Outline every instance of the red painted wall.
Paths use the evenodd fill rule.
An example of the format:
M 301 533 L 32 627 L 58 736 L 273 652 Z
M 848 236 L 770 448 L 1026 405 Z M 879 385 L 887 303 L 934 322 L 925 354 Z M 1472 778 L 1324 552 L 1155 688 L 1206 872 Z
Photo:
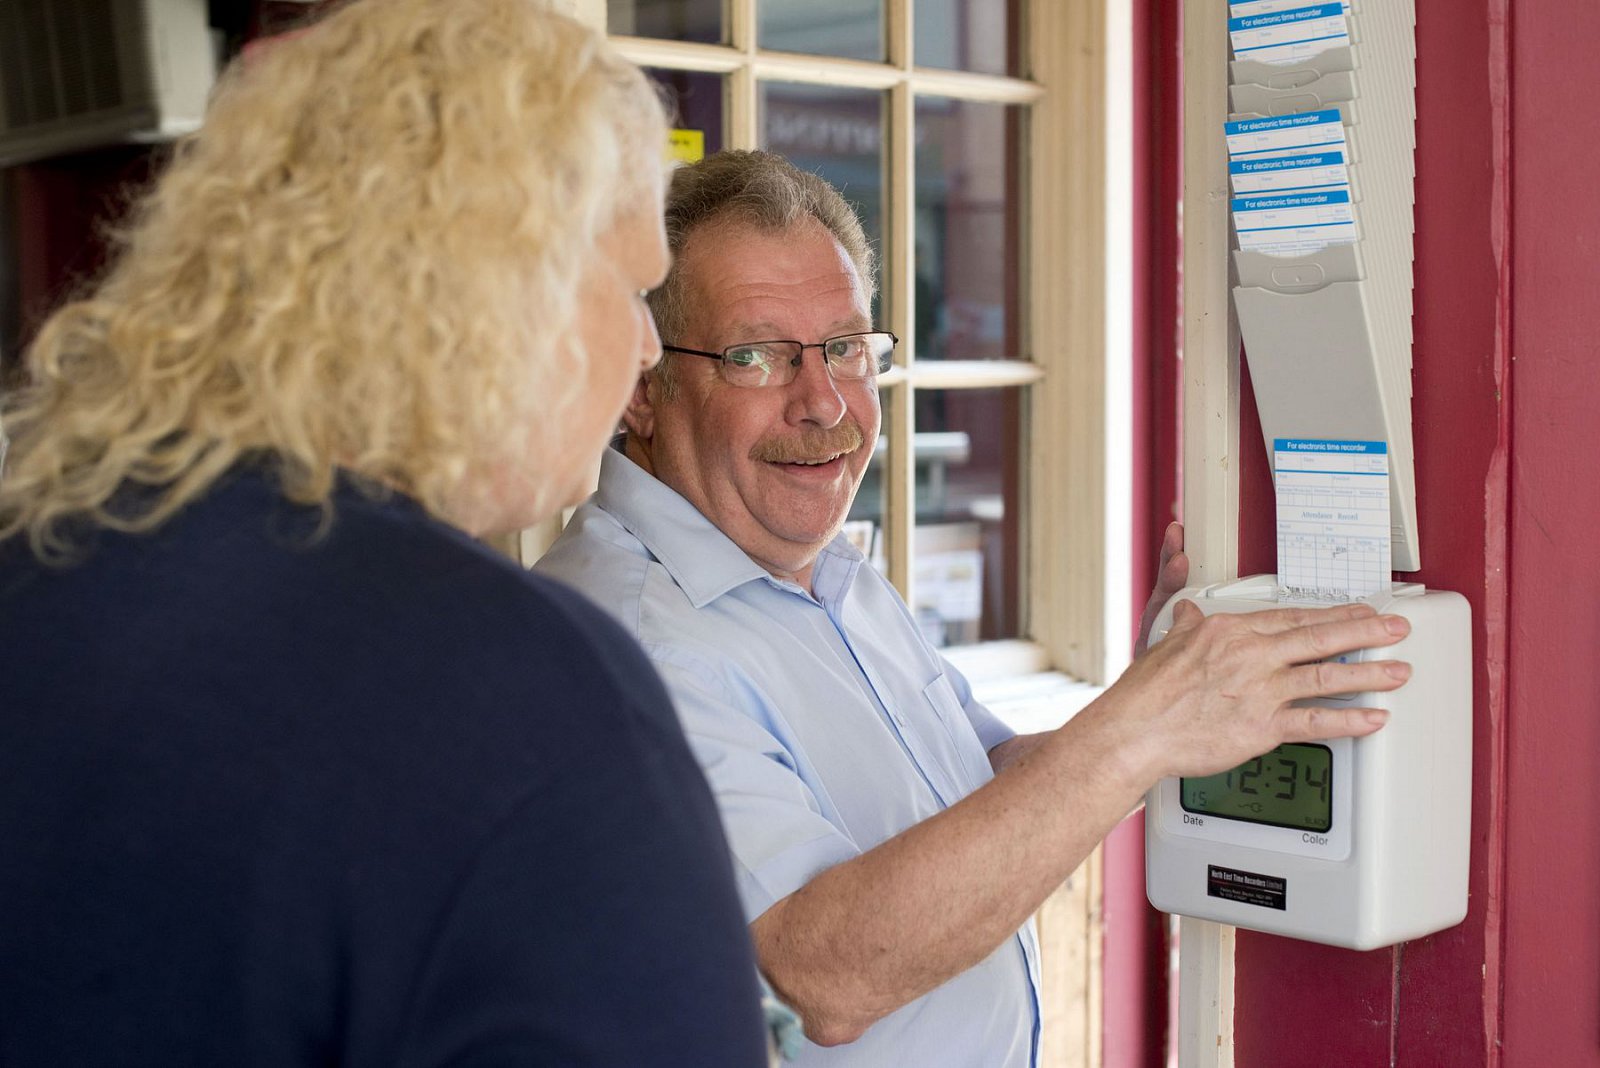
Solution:
M 1178 285 L 1181 248 L 1178 211 L 1181 183 L 1181 21 L 1176 0 L 1132 0 L 1133 58 L 1133 294 L 1132 545 L 1127 548 L 1133 565 L 1129 593 L 1135 627 L 1155 578 L 1156 550 L 1167 524 L 1178 517 L 1179 436 Z M 1150 907 L 1144 888 L 1144 827 L 1142 811 L 1131 816 L 1106 839 L 1103 856 L 1103 1068 L 1157 1068 L 1165 1063 L 1169 958 L 1166 916 Z
M 4 193 L 0 198 L 8 214 L 0 229 L 10 231 L 2 253 L 10 259 L 7 272 L 15 278 L 15 289 L 0 296 L 17 304 L 4 315 L 6 336 L 0 337 L 0 360 L 9 361 L 16 357 L 39 324 L 75 289 L 97 276 L 104 265 L 106 227 L 121 219 L 134 192 L 148 182 L 161 151 L 143 147 L 117 146 L 0 170 Z
M 1414 418 L 1424 583 L 1464 593 L 1474 612 L 1474 803 L 1469 915 L 1458 928 L 1393 949 L 1361 954 L 1241 931 L 1237 953 L 1236 1062 L 1242 1068 L 1294 1065 L 1600 1066 L 1600 680 L 1600 558 L 1591 535 L 1600 529 L 1600 291 L 1600 206 L 1591 189 L 1600 166 L 1594 49 L 1600 46 L 1600 8 L 1587 0 L 1545 0 L 1508 11 L 1510 0 L 1418 0 L 1418 124 Z M 1258 425 L 1245 398 L 1241 572 L 1272 569 L 1271 489 Z
M 1600 100 L 1595 100 L 1595 50 L 1600 47 L 1600 8 L 1590 0 L 1516 5 L 1511 40 L 1514 289 L 1511 342 L 1510 577 L 1507 780 L 1502 1038 L 1508 1065 L 1600 1065 L 1600 657 L 1600 355 L 1600 203 L 1593 188 L 1600 165 Z

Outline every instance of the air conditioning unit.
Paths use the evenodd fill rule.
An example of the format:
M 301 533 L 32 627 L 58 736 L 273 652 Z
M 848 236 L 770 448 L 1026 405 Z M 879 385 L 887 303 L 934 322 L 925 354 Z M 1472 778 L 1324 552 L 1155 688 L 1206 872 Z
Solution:
M 217 56 L 209 26 L 207 0 L 0 0 L 0 167 L 111 144 L 169 140 L 198 128 L 216 75 Z

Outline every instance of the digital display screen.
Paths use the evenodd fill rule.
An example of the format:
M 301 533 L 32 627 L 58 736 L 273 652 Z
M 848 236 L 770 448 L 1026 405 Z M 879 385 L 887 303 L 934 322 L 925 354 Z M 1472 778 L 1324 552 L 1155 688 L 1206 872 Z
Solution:
M 1332 754 L 1328 746 L 1290 742 L 1221 774 L 1180 780 L 1180 806 L 1187 812 L 1301 830 L 1325 832 L 1331 828 Z

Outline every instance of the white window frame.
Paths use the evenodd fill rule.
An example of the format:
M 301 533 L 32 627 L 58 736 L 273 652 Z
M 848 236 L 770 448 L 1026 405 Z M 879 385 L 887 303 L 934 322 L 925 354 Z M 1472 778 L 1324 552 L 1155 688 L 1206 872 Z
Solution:
M 724 74 L 728 78 L 724 139 L 729 148 L 758 147 L 757 82 L 764 80 L 882 90 L 888 92 L 886 166 L 899 189 L 915 189 L 913 130 L 917 94 L 934 94 L 973 102 L 1025 105 L 1023 263 L 1026 361 L 917 361 L 913 289 L 914 198 L 891 194 L 886 201 L 885 304 L 889 327 L 902 339 L 896 367 L 881 379 L 889 462 L 885 471 L 885 530 L 890 581 L 911 601 L 914 518 L 913 398 L 916 389 L 1026 388 L 1026 470 L 1019 549 L 1023 555 L 1022 628 L 1027 637 L 944 650 L 997 712 L 1024 731 L 1054 727 L 1096 696 L 1126 665 L 1132 625 L 1129 548 L 1132 536 L 1131 447 L 1132 25 L 1126 0 L 1024 0 L 1029 79 L 922 68 L 914 64 L 913 0 L 885 0 L 888 63 L 875 63 L 759 50 L 755 0 L 725 0 L 730 44 L 708 45 L 613 35 L 613 45 L 642 66 Z M 1045 1065 L 1055 1068 L 1101 1063 L 1100 855 L 1098 849 L 1039 912 L 1044 962 Z M 560 521 L 523 534 L 519 555 L 529 564 L 549 545 Z M 576 14 L 598 28 L 606 24 L 606 0 L 574 0 Z
M 889 579 L 911 601 L 914 526 L 912 412 L 914 390 L 1024 387 L 1030 391 L 1023 551 L 1023 639 L 961 647 L 948 654 L 979 683 L 1053 672 L 1091 687 L 1102 687 L 1125 667 L 1129 629 L 1127 545 L 1131 536 L 1131 335 L 1129 78 L 1132 34 L 1126 4 L 1116 0 L 1028 0 L 1026 17 L 1030 80 L 919 67 L 913 64 L 913 0 L 885 0 L 889 62 L 879 63 L 760 50 L 756 42 L 756 0 L 726 0 L 730 45 L 710 45 L 613 35 L 618 50 L 643 66 L 723 74 L 728 78 L 725 142 L 733 148 L 757 148 L 757 80 L 883 90 L 889 94 L 887 166 L 900 189 L 914 188 L 913 120 L 916 95 L 935 94 L 973 102 L 1028 105 L 1023 273 L 1028 293 L 1025 333 L 1032 360 L 918 361 L 913 301 L 914 202 L 909 196 L 888 197 L 884 294 L 889 326 L 902 340 L 896 367 L 881 379 L 889 460 L 884 490 Z M 576 11 L 597 26 L 605 25 L 605 0 L 577 0 Z M 524 559 L 537 555 L 549 538 L 536 533 L 523 540 Z
M 1183 514 L 1191 584 L 1206 584 L 1238 577 L 1239 479 L 1240 336 L 1229 293 L 1230 227 L 1225 142 L 1220 130 L 1227 117 L 1227 0 L 1188 0 L 1183 17 L 1183 216 L 1183 471 Z M 1179 920 L 1177 1034 L 1173 1036 L 1180 1068 L 1231 1068 L 1234 1063 L 1234 927 L 1186 918 Z

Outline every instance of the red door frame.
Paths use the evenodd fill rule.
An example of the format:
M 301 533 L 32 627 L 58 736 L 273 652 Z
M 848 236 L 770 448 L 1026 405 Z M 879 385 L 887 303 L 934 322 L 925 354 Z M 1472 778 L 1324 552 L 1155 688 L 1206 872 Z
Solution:
M 1600 561 L 1594 548 L 1600 517 L 1600 364 L 1594 353 L 1600 313 L 1595 255 L 1600 249 L 1600 202 L 1591 191 L 1600 163 L 1600 99 L 1572 88 L 1600 41 L 1600 9 L 1586 0 L 1546 0 L 1513 8 L 1508 0 L 1417 0 L 1418 87 L 1413 408 L 1424 583 L 1464 593 L 1474 613 L 1474 795 L 1469 917 L 1456 928 L 1391 949 L 1357 953 L 1240 931 L 1236 952 L 1235 1063 L 1244 1068 L 1290 1065 L 1600 1066 L 1600 776 Z M 1271 486 L 1247 375 L 1241 405 L 1240 573 L 1272 569 Z
M 1167 524 L 1181 515 L 1181 366 L 1179 359 L 1181 237 L 1178 212 L 1182 174 L 1181 9 L 1178 0 L 1132 0 L 1134 232 L 1131 236 L 1133 263 L 1132 469 L 1134 473 L 1130 600 L 1135 624 L 1155 578 L 1156 549 Z M 1143 812 L 1133 815 L 1106 839 L 1103 857 L 1103 1063 L 1106 1068 L 1153 1068 L 1166 1062 L 1169 947 L 1167 918 L 1149 906 L 1144 889 Z

